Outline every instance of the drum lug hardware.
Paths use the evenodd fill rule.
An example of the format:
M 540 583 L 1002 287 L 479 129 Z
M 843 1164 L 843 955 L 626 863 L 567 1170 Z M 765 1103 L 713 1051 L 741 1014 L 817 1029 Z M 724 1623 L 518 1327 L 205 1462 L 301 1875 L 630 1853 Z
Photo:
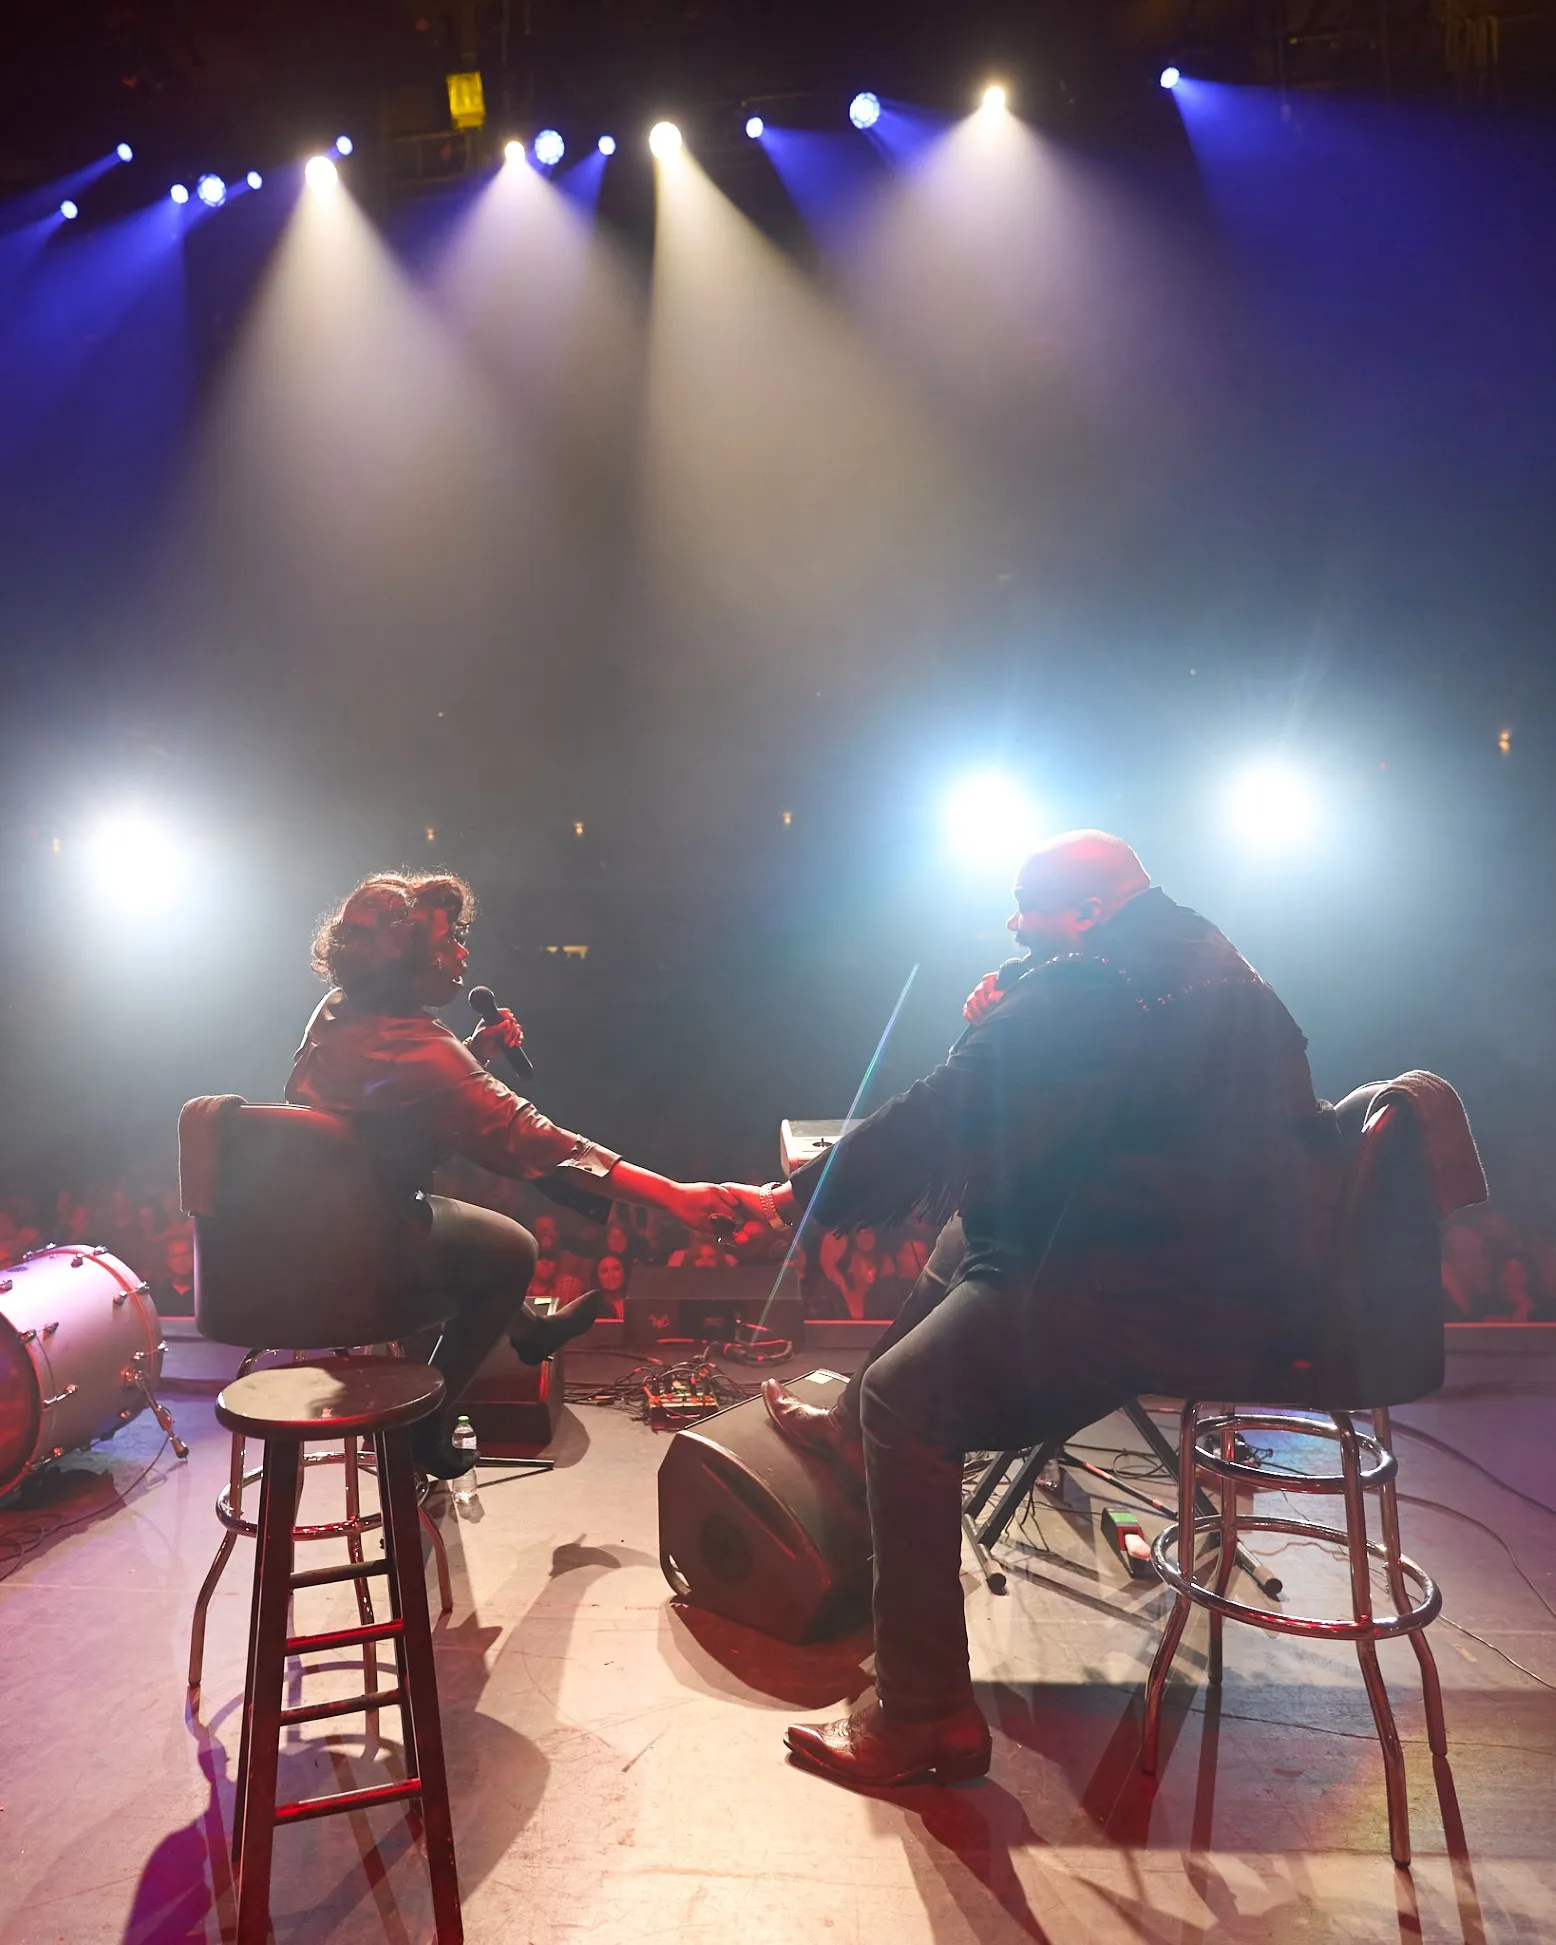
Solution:
M 83 1267 L 85 1260 L 84 1256 L 78 1254 L 72 1257 L 70 1265 L 71 1269 Z
M 121 1307 L 128 1301 L 129 1293 L 121 1290 L 114 1295 L 112 1301 L 115 1308 Z
M 76 1394 L 78 1387 L 75 1383 L 69 1383 L 61 1393 L 43 1398 L 43 1406 L 45 1410 L 54 1409 Z
M 8 1278 L 0 1279 L 0 1295 L 11 1292 L 14 1287 L 13 1279 Z
M 20 1340 L 24 1343 L 31 1343 L 36 1340 L 37 1332 L 33 1328 L 28 1328 L 19 1333 Z
M 59 1321 L 56 1320 L 45 1325 L 42 1331 L 42 1336 L 46 1338 L 51 1336 L 56 1333 L 59 1328 Z

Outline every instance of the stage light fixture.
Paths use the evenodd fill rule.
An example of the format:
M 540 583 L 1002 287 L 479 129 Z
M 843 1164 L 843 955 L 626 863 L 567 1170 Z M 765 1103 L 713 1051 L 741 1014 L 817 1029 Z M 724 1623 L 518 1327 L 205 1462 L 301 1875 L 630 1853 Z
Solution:
M 1308 779 L 1283 761 L 1271 759 L 1250 764 L 1233 779 L 1227 798 L 1229 814 L 1237 835 L 1250 847 L 1265 851 L 1291 848 L 1314 835 L 1318 821 L 1318 806 L 1315 792 Z
M 125 809 L 106 819 L 89 834 L 84 850 L 98 888 L 119 901 L 132 902 L 139 908 L 166 904 L 185 887 L 188 862 L 185 848 L 161 820 L 141 809 Z
M 348 135 L 340 135 L 334 145 L 335 153 L 341 157 L 350 157 L 354 151 L 354 143 Z
M 986 87 L 983 92 L 981 102 L 983 109 L 992 113 L 1003 111 L 1008 105 L 1008 90 L 1001 84 L 995 83 Z
M 319 193 L 326 193 L 334 189 L 338 182 L 338 173 L 334 163 L 327 155 L 317 155 L 309 160 L 305 168 L 305 179 L 309 187 Z
M 1025 789 L 1013 778 L 997 772 L 982 772 L 962 780 L 948 794 L 943 812 L 947 846 L 962 864 L 992 872 L 1014 872 L 1042 835 L 1036 807 Z
M 765 124 L 762 117 L 753 114 L 745 121 L 745 135 L 752 140 L 760 140 L 765 132 Z
M 683 145 L 682 133 L 675 124 L 667 121 L 660 121 L 651 128 L 648 139 L 650 150 L 656 158 L 665 159 L 679 152 Z
M 866 131 L 875 126 L 881 115 L 881 104 L 877 94 L 866 91 L 857 94 L 849 104 L 848 117 L 853 126 L 860 131 Z
M 1181 79 L 1180 70 L 1175 66 L 1170 65 L 1162 70 L 1159 79 L 1159 83 L 1162 88 L 1169 91 L 1175 89 Z
M 563 160 L 566 151 L 564 139 L 558 130 L 547 128 L 537 133 L 533 146 L 533 152 L 536 163 L 545 168 L 554 168 Z
M 510 139 L 504 146 L 504 158 L 507 163 L 514 164 L 521 162 L 524 158 L 526 153 L 524 143 L 517 139 Z
M 175 183 L 169 191 L 172 202 L 179 205 L 185 204 L 189 199 L 189 191 L 186 186 L 181 183 Z
M 197 194 L 202 203 L 211 208 L 220 207 L 226 200 L 226 185 L 223 179 L 214 174 L 206 174 L 200 178 L 197 187 Z
M 246 177 L 247 186 L 252 190 L 259 190 L 263 185 L 263 178 L 259 171 L 250 170 Z
M 127 163 L 133 160 L 133 148 L 126 142 L 122 142 L 117 145 L 115 153 L 120 161 Z
M 615 154 L 617 145 L 614 137 L 606 133 L 600 137 L 597 143 L 597 150 L 602 156 L 609 157 Z
M 79 207 L 73 200 L 67 199 L 61 203 L 59 212 L 62 218 L 67 221 L 75 220 L 79 214 Z

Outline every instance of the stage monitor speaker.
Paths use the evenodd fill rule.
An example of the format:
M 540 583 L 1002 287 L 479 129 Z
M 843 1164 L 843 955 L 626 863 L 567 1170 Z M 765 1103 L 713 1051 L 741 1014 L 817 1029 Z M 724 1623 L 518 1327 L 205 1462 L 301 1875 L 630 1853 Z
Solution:
M 658 1473 L 661 1566 L 674 1591 L 693 1605 L 791 1643 L 807 1643 L 848 1632 L 868 1617 L 870 1590 L 869 1520 L 862 1499 L 851 1496 L 830 1464 L 794 1449 L 773 1428 L 760 1396 L 675 1433 Z M 825 1406 L 835 1402 L 846 1381 L 835 1373 L 818 1371 L 787 1385 L 804 1402 Z
M 460 1400 L 463 1411 L 470 1417 L 481 1452 L 502 1457 L 535 1455 L 552 1442 L 563 1405 L 563 1361 L 561 1352 L 537 1365 L 522 1363 L 504 1337 L 488 1356 Z
M 649 1346 L 667 1341 L 734 1342 L 740 1323 L 757 1323 L 766 1311 L 765 1325 L 771 1333 L 797 1343 L 803 1335 L 803 1311 L 798 1278 L 792 1269 L 785 1272 L 769 1309 L 777 1269 L 761 1265 L 699 1269 L 637 1265 L 624 1295 L 625 1341 L 631 1346 Z

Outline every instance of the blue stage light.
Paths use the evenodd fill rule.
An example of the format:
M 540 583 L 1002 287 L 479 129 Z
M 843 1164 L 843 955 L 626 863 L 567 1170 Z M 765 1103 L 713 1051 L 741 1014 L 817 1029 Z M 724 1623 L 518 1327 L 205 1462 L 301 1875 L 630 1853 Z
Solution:
M 765 132 L 765 123 L 760 116 L 753 115 L 745 122 L 745 135 L 752 140 L 759 140 Z
M 72 200 L 67 199 L 61 203 L 59 214 L 67 221 L 74 220 L 79 216 L 79 206 Z
M 226 185 L 223 179 L 214 174 L 206 174 L 200 178 L 197 187 L 197 194 L 202 203 L 211 208 L 218 208 L 226 201 Z
M 337 154 L 342 157 L 349 157 L 354 151 L 354 143 L 348 135 L 342 135 L 337 138 L 334 147 Z
M 181 205 L 186 203 L 189 199 L 189 191 L 186 186 L 181 183 L 175 183 L 169 191 L 172 202 Z
M 263 184 L 263 179 L 260 172 L 251 170 L 246 177 L 247 186 L 252 190 L 259 190 Z
M 1252 764 L 1233 779 L 1226 798 L 1229 817 L 1236 835 L 1248 846 L 1262 850 L 1288 849 L 1313 840 L 1320 822 L 1320 798 L 1310 779 L 1280 760 L 1270 760 Z
M 870 91 L 858 93 L 851 101 L 848 111 L 849 119 L 855 128 L 865 132 L 878 122 L 881 112 L 879 97 Z
M 1160 86 L 1164 89 L 1171 91 L 1177 86 L 1181 78 L 1180 70 L 1175 66 L 1170 65 L 1163 69 L 1159 78 Z
M 991 872 L 1013 872 L 1042 836 L 1041 818 L 1033 801 L 1018 781 L 995 771 L 966 777 L 949 792 L 944 805 L 944 828 L 948 849 L 963 865 Z
M 563 160 L 565 153 L 565 143 L 561 134 L 553 129 L 544 129 L 536 135 L 533 145 L 533 153 L 536 163 L 543 167 L 553 168 Z
M 120 161 L 127 163 L 133 160 L 133 148 L 126 142 L 122 142 L 117 145 L 115 153 Z
M 617 145 L 614 136 L 607 134 L 600 137 L 597 144 L 598 153 L 606 157 L 615 155 Z

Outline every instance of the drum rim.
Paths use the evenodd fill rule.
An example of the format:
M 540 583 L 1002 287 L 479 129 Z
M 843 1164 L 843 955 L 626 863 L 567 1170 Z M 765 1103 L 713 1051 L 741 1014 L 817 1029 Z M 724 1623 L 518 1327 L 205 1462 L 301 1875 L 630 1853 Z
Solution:
M 13 1344 L 20 1365 L 30 1373 L 32 1379 L 30 1401 L 31 1411 L 27 1440 L 19 1455 L 19 1465 L 10 1472 L 0 1471 L 0 1499 L 9 1493 L 28 1476 L 38 1451 L 42 1435 L 43 1415 L 43 1392 L 35 1356 L 10 1318 L 0 1308 L 0 1333 Z

